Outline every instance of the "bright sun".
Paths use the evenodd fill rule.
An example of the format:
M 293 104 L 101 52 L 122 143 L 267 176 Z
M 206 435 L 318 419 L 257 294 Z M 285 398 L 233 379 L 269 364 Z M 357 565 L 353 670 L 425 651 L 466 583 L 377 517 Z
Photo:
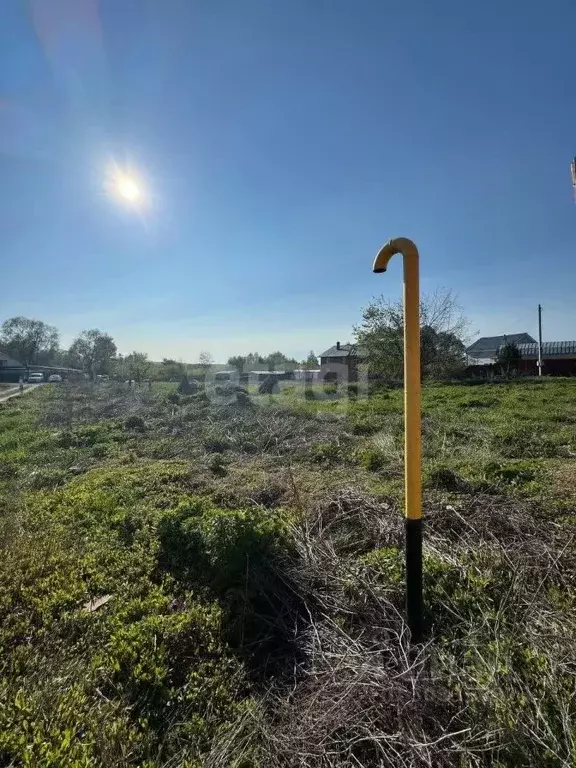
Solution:
M 136 181 L 132 177 L 125 175 L 119 175 L 116 181 L 116 191 L 122 198 L 130 202 L 136 202 L 142 198 L 142 190 Z
M 115 161 L 111 160 L 107 169 L 104 181 L 104 187 L 107 194 L 118 201 L 121 201 L 135 209 L 142 210 L 149 206 L 149 197 L 148 190 L 141 175 L 128 167 L 121 167 Z

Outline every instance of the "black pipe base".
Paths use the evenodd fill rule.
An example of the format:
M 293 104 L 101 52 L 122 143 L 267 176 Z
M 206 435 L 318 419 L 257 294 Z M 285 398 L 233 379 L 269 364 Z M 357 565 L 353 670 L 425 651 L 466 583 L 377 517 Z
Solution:
M 406 604 L 407 622 L 410 630 L 412 643 L 422 643 L 424 632 L 423 580 L 422 534 L 423 526 L 422 519 L 405 519 L 406 545 Z

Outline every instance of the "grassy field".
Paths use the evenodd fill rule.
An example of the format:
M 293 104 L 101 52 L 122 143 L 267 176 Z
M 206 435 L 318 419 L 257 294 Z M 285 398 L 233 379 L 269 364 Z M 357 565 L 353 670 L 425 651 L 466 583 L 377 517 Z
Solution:
M 0 764 L 35 766 L 183 766 L 187 768 L 378 768 L 382 766 L 452 766 L 456 768 L 576 765 L 576 589 L 576 381 L 559 379 L 478 385 L 429 385 L 423 392 L 424 503 L 426 519 L 425 567 L 428 643 L 411 650 L 403 621 L 402 392 L 394 389 L 368 398 L 305 400 L 294 387 L 240 404 L 214 401 L 203 395 L 179 397 L 170 386 L 130 389 L 120 385 L 55 385 L 0 405 Z

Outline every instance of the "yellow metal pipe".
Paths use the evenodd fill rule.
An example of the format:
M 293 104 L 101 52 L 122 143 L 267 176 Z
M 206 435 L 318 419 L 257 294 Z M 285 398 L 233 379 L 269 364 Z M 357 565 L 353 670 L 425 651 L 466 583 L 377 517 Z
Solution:
M 385 272 L 389 261 L 397 252 L 403 255 L 404 285 L 404 384 L 405 406 L 405 462 L 406 600 L 407 618 L 411 633 L 412 642 L 418 643 L 422 641 L 424 624 L 423 587 L 421 474 L 421 396 L 420 351 L 419 282 L 419 255 L 415 244 L 407 238 L 399 238 L 389 241 L 378 253 L 373 265 L 373 272 Z
M 373 271 L 379 273 L 386 271 L 388 263 L 392 256 L 399 253 L 403 256 L 404 286 L 404 386 L 405 408 L 405 513 L 407 519 L 420 519 L 422 515 L 421 496 L 421 403 L 420 344 L 419 290 L 419 255 L 416 245 L 408 238 L 397 238 L 390 241 L 380 249 L 374 262 Z

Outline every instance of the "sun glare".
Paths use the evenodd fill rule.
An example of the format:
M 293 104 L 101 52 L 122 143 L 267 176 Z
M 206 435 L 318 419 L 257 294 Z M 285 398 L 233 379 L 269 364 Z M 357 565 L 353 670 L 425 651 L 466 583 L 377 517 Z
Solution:
M 142 196 L 142 190 L 136 181 L 132 178 L 125 175 L 120 175 L 116 182 L 117 193 L 124 199 L 130 202 L 137 202 Z
M 146 187 L 138 174 L 134 173 L 131 169 L 119 167 L 115 162 L 112 162 L 106 173 L 105 184 L 105 189 L 110 196 L 118 200 L 137 208 L 144 208 L 148 206 L 148 195 Z

